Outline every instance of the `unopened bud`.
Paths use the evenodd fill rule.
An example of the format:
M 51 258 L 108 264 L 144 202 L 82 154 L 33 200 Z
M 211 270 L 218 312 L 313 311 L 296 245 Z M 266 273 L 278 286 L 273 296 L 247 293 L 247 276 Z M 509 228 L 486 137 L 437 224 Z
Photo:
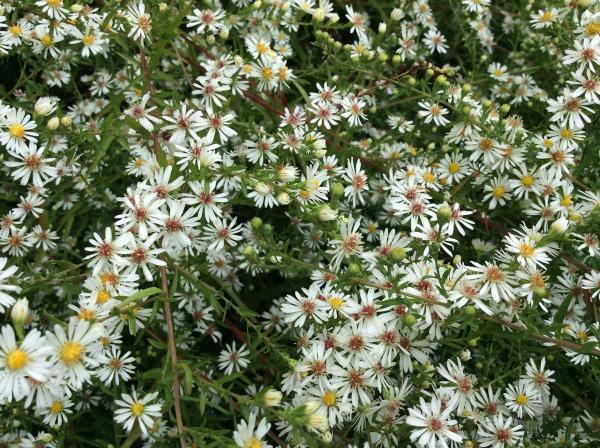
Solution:
M 269 407 L 276 407 L 280 405 L 282 400 L 283 395 L 282 394 L 279 390 L 273 389 L 269 389 L 265 394 L 263 399 L 264 403 L 264 406 Z
M 291 201 L 291 199 L 288 193 L 284 192 L 282 192 L 277 195 L 276 199 L 280 205 L 288 205 Z
M 337 211 L 333 210 L 329 205 L 323 205 L 319 210 L 319 220 L 324 221 L 331 221 L 336 219 L 337 217 Z
M 208 35 L 206 39 L 208 44 L 212 46 L 213 45 L 215 44 L 216 40 L 215 36 L 213 35 Z
M 251 219 L 251 228 L 256 231 L 260 229 L 263 225 L 263 222 L 261 218 L 257 216 Z
M 222 40 L 226 40 L 229 36 L 229 30 L 228 28 L 224 28 L 219 32 L 219 36 Z
M 48 121 L 47 125 L 47 129 L 51 131 L 57 130 L 60 125 L 60 119 L 57 117 L 53 117 Z
M 325 10 L 322 8 L 315 8 L 312 14 L 312 17 L 314 21 L 318 22 L 322 22 L 325 18 Z
M 405 258 L 406 254 L 406 250 L 401 247 L 397 247 L 392 250 L 390 254 L 392 259 L 395 261 L 401 261 Z
M 404 15 L 403 11 L 399 8 L 394 8 L 391 13 L 390 16 L 393 20 L 397 21 L 401 20 L 404 16 Z
M 556 235 L 561 235 L 565 233 L 567 231 L 568 227 L 568 220 L 564 218 L 559 218 L 551 224 L 550 229 L 550 233 L 552 233 Z
M 29 312 L 28 299 L 24 298 L 17 300 L 13 306 L 11 310 L 11 318 L 14 325 L 24 325 L 27 321 L 29 317 Z
M 56 100 L 52 99 L 48 97 L 43 97 L 38 99 L 34 107 L 35 112 L 39 115 L 43 116 L 47 116 L 53 112 L 56 108 Z
M 416 318 L 413 314 L 409 313 L 403 317 L 403 322 L 405 326 L 412 327 L 416 322 Z
M 387 28 L 387 27 L 386 23 L 381 22 L 378 26 L 378 31 L 380 34 L 384 34 L 386 32 Z
M 71 116 L 67 115 L 66 115 L 61 118 L 61 124 L 66 127 L 70 127 L 72 123 L 72 119 Z
M 336 197 L 341 197 L 344 193 L 344 186 L 341 184 L 336 182 L 336 183 L 333 184 L 331 190 L 333 196 Z

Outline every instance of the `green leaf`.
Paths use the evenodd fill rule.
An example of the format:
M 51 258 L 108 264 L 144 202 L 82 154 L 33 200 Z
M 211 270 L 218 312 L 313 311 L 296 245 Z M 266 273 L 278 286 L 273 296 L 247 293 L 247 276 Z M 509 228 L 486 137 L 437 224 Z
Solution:
M 137 301 L 143 298 L 151 296 L 157 294 L 162 293 L 162 290 L 156 287 L 150 287 L 152 288 L 147 288 L 143 290 L 138 291 L 121 302 L 121 306 Z

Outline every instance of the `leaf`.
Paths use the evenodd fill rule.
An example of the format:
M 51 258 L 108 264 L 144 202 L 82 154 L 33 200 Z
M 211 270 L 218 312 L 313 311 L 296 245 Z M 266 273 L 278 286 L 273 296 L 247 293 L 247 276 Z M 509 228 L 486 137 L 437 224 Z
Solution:
M 193 380 L 193 376 L 192 372 L 190 368 L 187 364 L 183 363 L 178 363 L 178 366 L 183 370 L 184 376 L 184 390 L 187 396 L 192 394 Z
M 147 288 L 143 290 L 138 291 L 130 296 L 126 299 L 121 302 L 121 306 L 137 301 L 143 298 L 151 296 L 157 294 L 162 293 L 162 290 L 156 287 L 150 287 L 152 288 Z
M 553 320 L 554 325 L 555 324 L 562 324 L 565 318 L 568 311 L 568 309 L 572 300 L 572 295 L 569 295 L 568 297 L 564 299 L 557 311 Z

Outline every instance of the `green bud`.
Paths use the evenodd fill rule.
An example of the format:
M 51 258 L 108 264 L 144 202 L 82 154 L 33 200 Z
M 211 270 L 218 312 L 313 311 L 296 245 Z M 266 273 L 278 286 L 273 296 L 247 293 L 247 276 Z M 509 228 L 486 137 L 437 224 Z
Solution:
M 380 53 L 379 52 L 378 59 L 379 61 L 383 63 L 385 63 L 388 59 L 388 55 L 384 52 Z
M 253 258 L 257 256 L 256 250 L 255 250 L 253 246 L 248 245 L 248 246 L 245 247 L 243 251 L 244 256 L 248 257 L 249 258 Z
M 341 50 L 343 46 L 341 42 L 340 41 L 336 41 L 334 44 L 334 49 L 337 51 Z
M 478 339 L 480 338 L 473 338 L 468 341 L 468 345 L 471 347 L 476 347 L 478 343 Z
M 500 108 L 501 112 L 505 114 L 507 114 L 510 110 L 511 107 L 510 104 L 502 104 Z
M 392 58 L 392 63 L 394 67 L 398 67 L 401 64 L 402 60 L 401 56 L 396 54 Z
M 472 91 L 472 87 L 471 84 L 467 83 L 465 83 L 462 88 L 463 93 L 467 94 L 471 92 Z
M 466 315 L 471 317 L 476 315 L 477 311 L 475 307 L 471 305 L 466 305 L 463 310 Z
M 261 218 L 256 216 L 257 217 L 252 218 L 251 223 L 251 227 L 254 231 L 258 231 L 263 225 L 263 222 Z
M 548 296 L 549 292 L 545 287 L 534 287 L 533 290 L 533 295 L 535 299 L 542 299 Z
M 475 364 L 476 369 L 482 369 L 483 367 L 483 363 L 479 361 L 478 360 Z
M 403 321 L 404 325 L 411 327 L 416 323 L 416 318 L 413 314 L 409 313 L 408 313 L 403 317 Z
M 439 75 L 438 77 L 437 75 L 435 82 L 441 85 L 445 85 L 447 81 L 447 78 L 443 75 Z
M 397 247 L 392 250 L 390 254 L 392 259 L 395 261 L 401 261 L 405 258 L 406 254 L 405 248 Z
M 407 78 L 407 82 L 409 86 L 414 86 L 416 83 L 416 79 L 414 77 L 410 76 Z
M 315 31 L 315 35 L 317 39 L 321 39 L 324 35 L 324 32 L 323 31 L 318 29 L 318 30 Z
M 348 267 L 348 272 L 352 274 L 357 274 L 361 272 L 361 267 L 359 264 L 355 263 L 351 263 Z
M 444 223 L 448 222 L 450 217 L 451 217 L 452 212 L 452 208 L 448 205 L 444 204 L 438 208 L 437 217 L 438 222 L 443 223 Z
M 332 185 L 331 192 L 333 197 L 339 197 L 343 196 L 344 192 L 344 186 L 340 183 L 335 183 Z
M 435 72 L 433 69 L 429 68 L 426 72 L 425 75 L 425 79 L 428 80 L 432 78 L 434 76 Z

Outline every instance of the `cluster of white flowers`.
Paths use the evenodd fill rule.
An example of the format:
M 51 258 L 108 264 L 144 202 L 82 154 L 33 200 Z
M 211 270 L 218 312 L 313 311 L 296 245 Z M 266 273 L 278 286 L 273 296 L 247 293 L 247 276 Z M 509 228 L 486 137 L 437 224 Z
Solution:
M 237 446 L 243 448 L 282 446 L 481 447 L 501 448 L 572 441 L 593 446 L 598 440 L 598 397 L 580 393 L 572 372 L 600 372 L 598 302 L 600 287 L 600 199 L 593 119 L 600 99 L 600 2 L 530 2 L 527 8 L 490 0 L 377 2 L 365 9 L 321 0 L 207 2 L 88 2 L 0 0 L 0 58 L 27 67 L 6 84 L 0 103 L 0 252 L 0 422 L 18 415 L 18 423 L 0 423 L 0 445 L 31 447 L 73 446 L 88 438 L 129 446 L 140 436 L 146 446 Z M 106 405 L 120 429 L 78 434 L 78 418 Z M 453 20 L 461 26 L 455 37 L 447 34 Z

